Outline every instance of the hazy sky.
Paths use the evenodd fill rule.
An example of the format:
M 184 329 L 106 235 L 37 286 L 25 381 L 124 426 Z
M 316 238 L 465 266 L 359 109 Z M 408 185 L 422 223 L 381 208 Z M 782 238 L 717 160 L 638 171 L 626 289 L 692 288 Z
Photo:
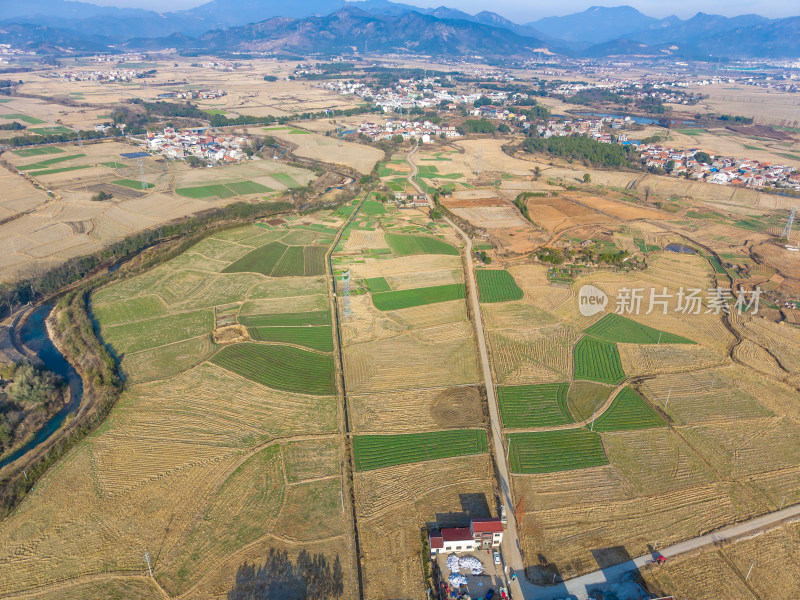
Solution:
M 770 17 L 800 16 L 800 2 L 796 0 L 672 0 L 668 3 L 661 0 L 621 0 L 617 2 L 604 2 L 600 0 L 561 0 L 556 7 L 542 1 L 519 0 L 397 0 L 408 4 L 431 7 L 444 5 L 472 13 L 487 10 L 498 13 L 516 22 L 526 22 L 544 16 L 561 15 L 584 10 L 593 5 L 615 6 L 622 4 L 628 4 L 635 7 L 645 14 L 656 17 L 663 17 L 675 14 L 683 19 L 693 15 L 699 11 L 730 16 L 742 14 L 755 13 Z M 161 11 L 178 10 L 192 7 L 203 3 L 208 0 L 85 0 L 96 4 L 148 8 Z

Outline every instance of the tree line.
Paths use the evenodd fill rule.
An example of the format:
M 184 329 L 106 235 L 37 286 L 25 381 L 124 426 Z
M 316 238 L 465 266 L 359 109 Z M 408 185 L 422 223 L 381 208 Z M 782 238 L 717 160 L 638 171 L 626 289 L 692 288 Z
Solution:
M 556 136 L 545 138 L 537 136 L 528 137 L 523 143 L 523 149 L 529 153 L 543 152 L 551 155 L 573 160 L 579 160 L 591 165 L 618 168 L 634 168 L 631 158 L 635 158 L 636 152 L 633 147 L 599 142 L 591 138 L 580 135 L 564 136 L 566 137 Z

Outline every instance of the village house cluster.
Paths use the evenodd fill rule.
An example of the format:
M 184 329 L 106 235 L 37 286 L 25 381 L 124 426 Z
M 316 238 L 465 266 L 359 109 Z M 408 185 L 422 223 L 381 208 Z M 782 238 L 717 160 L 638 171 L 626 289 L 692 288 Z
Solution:
M 572 135 L 584 135 L 604 143 L 638 144 L 639 142 L 629 140 L 627 134 L 621 131 L 630 128 L 634 123 L 630 117 L 600 117 L 602 118 L 572 119 L 551 119 L 535 125 L 540 136 L 545 138 L 554 137 L 566 137 Z M 523 128 L 527 129 L 532 125 L 528 123 L 523 123 Z M 610 133 L 608 129 L 619 131 L 615 134 Z
M 711 162 L 707 164 L 696 159 L 699 149 L 679 150 L 654 144 L 641 147 L 642 162 L 649 168 L 663 168 L 675 175 L 688 174 L 689 178 L 722 185 L 735 185 L 756 188 L 768 187 L 800 190 L 800 175 L 793 166 L 782 165 L 750 159 L 741 159 L 719 156 L 710 156 Z
M 156 71 L 150 70 L 124 69 L 114 69 L 112 70 L 78 71 L 52 72 L 44 76 L 52 78 L 60 78 L 70 82 L 85 81 L 127 82 L 153 74 Z
M 159 99 L 175 98 L 189 100 L 194 99 L 207 100 L 220 98 L 227 95 L 226 91 L 220 89 L 216 90 L 193 90 L 170 92 L 157 95 Z
M 249 158 L 243 149 L 249 144 L 249 137 L 229 134 L 218 136 L 207 134 L 203 128 L 196 128 L 179 131 L 172 128 L 166 128 L 161 132 L 148 132 L 146 144 L 149 152 L 173 159 L 185 159 L 191 156 L 195 157 L 211 165 L 219 163 L 225 164 L 238 162 Z
M 389 120 L 383 126 L 369 122 L 362 123 L 357 130 L 358 134 L 367 136 L 374 141 L 385 140 L 390 140 L 399 135 L 405 140 L 417 139 L 424 143 L 431 143 L 435 137 L 443 136 L 448 139 L 461 137 L 461 133 L 453 126 L 439 125 L 426 121 Z

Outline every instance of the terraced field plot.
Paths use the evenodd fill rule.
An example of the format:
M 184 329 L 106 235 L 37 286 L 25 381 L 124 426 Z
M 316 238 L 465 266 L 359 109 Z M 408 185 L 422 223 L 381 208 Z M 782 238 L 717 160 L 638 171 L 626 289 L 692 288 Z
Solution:
M 325 352 L 333 352 L 332 330 L 330 326 L 309 327 L 305 326 L 297 327 L 283 326 L 281 327 L 251 327 L 249 331 L 252 338 L 257 341 L 268 342 L 279 342 L 298 345 Z
M 504 427 L 509 428 L 542 427 L 572 423 L 573 419 L 567 407 L 567 397 L 568 383 L 549 384 L 514 386 L 498 386 L 497 393 Z
M 186 187 L 178 188 L 175 190 L 178 195 L 194 199 L 200 199 L 216 197 L 219 198 L 229 198 L 234 196 L 261 193 L 266 193 L 275 191 L 257 182 L 249 181 L 241 181 L 232 183 L 220 184 L 211 184 L 202 186 Z
M 335 393 L 334 374 L 334 365 L 332 356 L 325 354 L 319 354 L 288 346 L 242 343 L 222 348 L 211 360 L 211 362 L 250 380 L 275 389 L 314 395 L 329 395 Z
M 137 190 L 147 189 L 151 189 L 155 187 L 155 185 L 151 183 L 145 182 L 144 187 L 141 181 L 139 181 L 128 179 L 114 180 L 110 183 L 121 186 Z
M 36 147 L 32 148 L 29 148 L 14 150 L 12 152 L 17 155 L 22 157 L 41 156 L 39 155 L 56 154 L 62 153 L 65 151 L 58 147 Z
M 210 333 L 214 326 L 213 313 L 207 309 L 173 315 L 169 315 L 136 322 L 105 327 L 101 330 L 104 341 L 110 345 L 118 355 L 135 352 L 163 345 L 169 343 Z
M 68 172 L 76 170 L 80 170 L 92 167 L 94 165 L 76 165 L 65 167 L 57 168 L 35 171 L 31 171 L 29 174 L 34 177 L 56 174 L 64 172 Z
M 240 323 L 248 327 L 298 326 L 318 326 L 329 325 L 331 322 L 331 314 L 327 311 L 311 311 L 300 313 L 282 313 L 262 314 L 240 315 L 238 319 Z
M 372 293 L 378 293 L 391 291 L 391 287 L 387 281 L 384 277 L 374 277 L 365 279 L 365 283 L 368 290 Z
M 366 200 L 363 204 L 361 210 L 362 213 L 369 216 L 376 216 L 386 214 L 387 212 L 384 204 L 381 202 L 373 200 Z
M 398 256 L 407 256 L 417 254 L 440 254 L 457 256 L 459 253 L 458 249 L 440 239 L 426 236 L 395 234 L 387 233 L 385 236 L 386 242 L 394 253 Z
M 511 274 L 505 270 L 495 270 L 479 269 L 475 272 L 479 291 L 480 301 L 486 303 L 507 302 L 505 301 L 519 300 L 523 298 L 523 291 L 519 287 Z
M 544 473 L 580 469 L 608 464 L 600 435 L 584 429 L 572 429 L 568 430 L 537 432 L 509 433 L 507 438 L 510 449 L 510 467 L 513 473 Z
M 602 319 L 585 330 L 587 334 L 597 339 L 612 342 L 640 344 L 694 344 L 694 342 L 684 337 L 660 331 L 613 313 L 608 313 Z
M 356 467 L 357 471 L 366 471 L 396 465 L 488 452 L 486 433 L 484 430 L 452 430 L 446 431 L 396 435 L 358 435 L 354 437 L 354 448 Z
M 224 269 L 224 273 L 249 272 L 259 273 L 276 277 L 301 276 L 315 276 L 325 274 L 325 256 L 328 249 L 324 246 L 288 246 L 280 241 L 275 241 L 255 249 Z
M 372 295 L 373 303 L 378 310 L 385 311 L 395 310 L 461 299 L 465 299 L 465 284 L 450 284 L 446 285 L 376 293 Z
M 596 419 L 593 425 L 593 431 L 616 431 L 653 428 L 666 426 L 666 423 L 658 413 L 630 387 L 625 387 L 614 399 L 610 407 Z
M 618 350 L 615 343 L 598 340 L 590 336 L 584 336 L 576 345 L 574 349 L 574 378 L 613 384 L 618 383 L 624 379 L 625 375 L 623 371 Z
M 15 167 L 18 171 L 27 171 L 44 169 L 52 165 L 71 160 L 87 156 L 84 154 L 70 154 L 72 155 L 59 156 L 34 163 L 24 165 L 20 165 Z

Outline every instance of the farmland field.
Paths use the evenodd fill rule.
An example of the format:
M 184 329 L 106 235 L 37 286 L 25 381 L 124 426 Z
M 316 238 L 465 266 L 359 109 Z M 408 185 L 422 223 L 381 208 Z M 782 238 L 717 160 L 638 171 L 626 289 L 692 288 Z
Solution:
M 335 393 L 333 356 L 309 352 L 289 346 L 242 343 L 223 348 L 211 359 L 213 363 L 241 376 L 274 389 L 316 395 L 329 395 Z
M 43 169 L 52 165 L 62 162 L 84 157 L 87 155 L 83 154 L 71 154 L 64 156 L 59 156 L 34 163 L 30 163 L 25 165 L 21 165 L 14 167 L 20 171 L 25 171 Z
M 614 399 L 610 407 L 600 416 L 596 419 L 593 425 L 593 431 L 615 431 L 661 427 L 667 425 L 661 417 L 639 394 L 629 387 L 625 387 Z
M 320 326 L 330 324 L 331 320 L 329 311 L 311 311 L 300 313 L 283 313 L 243 315 L 239 317 L 239 322 L 248 327 L 294 326 Z
M 601 320 L 586 329 L 586 333 L 593 337 L 604 341 L 640 344 L 688 344 L 695 343 L 686 338 L 657 330 L 621 316 L 614 313 L 608 313 Z
M 385 237 L 388 245 L 397 256 L 407 256 L 417 254 L 441 254 L 457 256 L 459 253 L 457 249 L 451 245 L 443 241 L 436 238 L 424 236 L 395 234 L 387 234 Z
M 476 276 L 481 302 L 490 303 L 503 302 L 515 300 L 519 300 L 523 298 L 523 292 L 516 283 L 512 275 L 507 270 L 493 270 L 477 269 Z
M 125 187 L 137 190 L 143 190 L 143 185 L 141 181 L 132 180 L 130 179 L 121 179 L 112 181 L 111 183 Z M 144 189 L 151 189 L 155 187 L 155 185 L 149 182 L 145 182 Z
M 253 272 L 267 275 L 271 274 L 276 265 L 288 247 L 280 242 L 272 242 L 252 251 L 224 269 L 223 272 L 235 273 L 236 272 Z
M 570 429 L 570 430 L 538 432 L 512 433 L 507 436 L 510 447 L 510 467 L 513 473 L 539 473 L 554 472 L 600 466 L 608 463 L 603 447 L 600 435 L 584 429 Z
M 399 435 L 358 435 L 354 437 L 354 451 L 357 471 L 366 471 L 390 466 L 487 452 L 487 439 L 485 430 L 471 430 L 467 429 Z
M 623 371 L 618 350 L 615 343 L 598 340 L 589 336 L 584 336 L 576 345 L 574 349 L 574 378 L 612 384 L 618 383 L 624 379 L 625 375 Z
M 299 327 L 283 326 L 281 327 L 253 327 L 249 330 L 252 338 L 257 341 L 268 342 L 279 342 L 298 345 L 325 352 L 333 351 L 331 326 L 308 327 L 304 326 Z
M 504 426 L 508 428 L 541 427 L 571 423 L 573 419 L 567 407 L 567 393 L 568 383 L 548 384 L 517 386 L 498 386 L 497 393 Z
M 372 293 L 378 293 L 391 291 L 391 287 L 387 281 L 384 277 L 374 277 L 365 279 L 365 283 L 368 290 Z
M 461 299 L 465 298 L 465 288 L 463 284 L 451 284 L 447 285 L 374 293 L 372 297 L 373 303 L 378 310 L 389 311 Z
M 38 156 L 42 155 L 51 154 L 57 154 L 62 153 L 65 151 L 58 147 L 35 147 L 33 148 L 28 148 L 13 150 L 13 153 L 19 156 L 24 157 Z

